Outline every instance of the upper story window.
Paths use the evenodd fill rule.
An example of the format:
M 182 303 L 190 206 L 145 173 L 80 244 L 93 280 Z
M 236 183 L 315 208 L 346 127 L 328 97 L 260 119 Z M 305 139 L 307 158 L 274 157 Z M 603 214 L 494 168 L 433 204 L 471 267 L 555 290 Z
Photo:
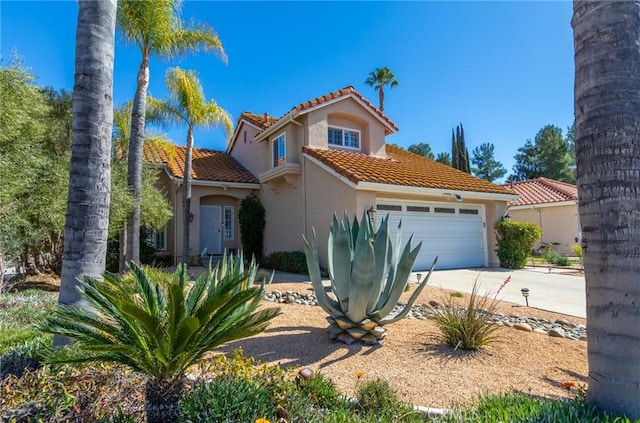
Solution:
M 272 167 L 276 167 L 282 165 L 286 163 L 286 138 L 285 133 L 283 133 L 272 141 Z
M 328 145 L 340 146 L 348 148 L 356 149 L 360 149 L 360 131 L 346 128 L 334 127 L 328 127 Z

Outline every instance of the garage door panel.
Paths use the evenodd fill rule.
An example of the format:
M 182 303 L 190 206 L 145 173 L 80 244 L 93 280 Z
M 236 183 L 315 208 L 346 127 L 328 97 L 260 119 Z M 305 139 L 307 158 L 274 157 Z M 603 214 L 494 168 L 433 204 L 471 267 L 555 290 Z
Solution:
M 422 241 L 422 247 L 414 265 L 414 271 L 428 270 L 434 259 L 438 255 L 437 269 L 472 267 L 479 267 L 484 265 L 485 250 L 484 231 L 480 210 L 477 206 L 455 206 L 427 204 L 417 204 L 425 210 L 428 206 L 430 212 L 408 212 L 406 205 L 402 205 L 402 211 L 381 211 L 379 216 L 389 216 L 389 228 L 393 240 L 395 238 L 399 223 L 402 219 L 402 235 L 403 249 L 411 234 L 413 234 L 413 247 Z M 456 213 L 434 213 L 435 207 L 450 209 L 454 209 Z M 460 214 L 459 208 L 479 210 L 477 214 L 468 213 Z M 413 203 L 409 206 L 415 207 L 417 205 Z

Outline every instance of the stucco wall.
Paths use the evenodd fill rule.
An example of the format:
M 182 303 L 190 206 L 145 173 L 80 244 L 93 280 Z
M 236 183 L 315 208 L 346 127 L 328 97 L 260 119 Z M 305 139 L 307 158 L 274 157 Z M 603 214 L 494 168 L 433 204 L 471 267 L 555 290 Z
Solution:
M 283 178 L 276 179 L 262 185 L 260 199 L 266 211 L 266 225 L 264 233 L 264 254 L 269 254 L 278 251 L 302 251 L 302 243 L 300 235 L 303 229 L 302 220 L 302 179 L 300 175 L 292 176 L 287 181 Z
M 243 122 L 239 130 L 238 139 L 236 139 L 230 154 L 248 170 L 253 174 L 256 175 L 268 169 L 270 164 L 269 145 L 264 141 L 259 143 L 255 142 L 254 137 L 258 134 L 259 130 L 253 126 L 247 124 Z
M 579 224 L 579 219 L 577 205 L 569 205 L 545 207 L 521 209 L 510 209 L 509 214 L 514 221 L 524 221 L 538 224 L 542 230 L 541 242 L 536 244 L 536 248 L 540 247 L 541 243 L 553 243 L 554 249 L 565 255 L 572 255 L 573 253 L 571 246 L 581 241 L 581 234 Z
M 307 145 L 319 148 L 340 148 L 335 146 L 329 146 L 328 141 L 328 126 L 332 125 L 349 128 L 357 129 L 361 131 L 361 151 L 366 154 L 381 157 L 385 157 L 385 136 L 384 127 L 381 122 L 374 117 L 352 98 L 348 98 L 310 112 L 307 115 L 306 122 L 308 126 L 308 136 Z

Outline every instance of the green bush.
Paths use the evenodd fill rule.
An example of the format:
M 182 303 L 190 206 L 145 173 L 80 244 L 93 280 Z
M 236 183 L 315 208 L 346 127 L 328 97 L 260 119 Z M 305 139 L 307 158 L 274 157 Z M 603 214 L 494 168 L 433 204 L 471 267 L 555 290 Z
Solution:
M 264 268 L 286 272 L 302 274 L 308 274 L 308 271 L 306 259 L 304 252 L 298 251 L 293 251 L 289 252 L 279 251 L 270 254 L 260 260 L 260 266 Z
M 551 244 L 548 244 L 545 248 L 543 256 L 546 262 L 552 264 L 560 266 L 568 266 L 571 264 L 568 258 L 564 256 L 558 252 L 554 250 Z
M 583 250 L 581 245 L 577 244 L 576 244 L 571 247 L 576 257 L 578 257 L 581 261 L 583 257 Z
M 247 257 L 254 257 L 257 259 L 263 256 L 263 234 L 266 223 L 265 218 L 265 210 L 258 197 L 253 194 L 244 198 L 240 203 L 240 207 L 238 212 L 238 216 L 240 228 L 242 247 Z
M 524 267 L 526 261 L 532 250 L 534 243 L 541 237 L 541 230 L 539 226 L 533 223 L 525 222 L 518 222 L 505 220 L 501 220 L 495 224 L 497 243 L 497 254 L 499 258 L 501 266 L 505 268 L 520 269 Z
M 439 330 L 438 339 L 455 348 L 466 350 L 476 350 L 497 340 L 496 331 L 500 328 L 493 323 L 493 317 L 499 301 L 497 297 L 501 289 L 510 281 L 509 277 L 502 285 L 494 297 L 480 296 L 478 292 L 478 282 L 474 282 L 473 288 L 465 307 L 460 306 L 454 296 L 450 296 L 445 306 L 438 309 L 434 317 L 434 321 Z
M 356 393 L 357 407 L 360 413 L 366 416 L 375 417 L 377 422 L 392 417 L 396 418 L 411 413 L 412 409 L 400 401 L 395 391 L 386 380 L 378 378 L 364 382 L 359 388 Z
M 300 396 L 305 399 L 305 402 L 310 403 L 319 408 L 332 409 L 338 406 L 342 400 L 341 399 L 335 383 L 330 379 L 321 374 L 317 374 L 313 379 L 307 380 L 302 377 L 298 377 L 296 380 L 296 385 Z

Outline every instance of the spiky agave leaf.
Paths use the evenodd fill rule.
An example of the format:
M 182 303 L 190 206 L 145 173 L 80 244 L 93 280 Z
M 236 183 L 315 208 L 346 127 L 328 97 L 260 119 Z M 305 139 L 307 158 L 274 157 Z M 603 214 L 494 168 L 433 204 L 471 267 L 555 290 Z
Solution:
M 339 303 L 328 296 L 323 286 L 319 264 L 319 259 L 317 243 L 317 237 L 314 229 L 312 229 L 312 234 L 311 245 L 303 234 L 303 244 L 309 275 L 317 302 L 328 314 L 335 317 L 343 315 L 341 308 Z

